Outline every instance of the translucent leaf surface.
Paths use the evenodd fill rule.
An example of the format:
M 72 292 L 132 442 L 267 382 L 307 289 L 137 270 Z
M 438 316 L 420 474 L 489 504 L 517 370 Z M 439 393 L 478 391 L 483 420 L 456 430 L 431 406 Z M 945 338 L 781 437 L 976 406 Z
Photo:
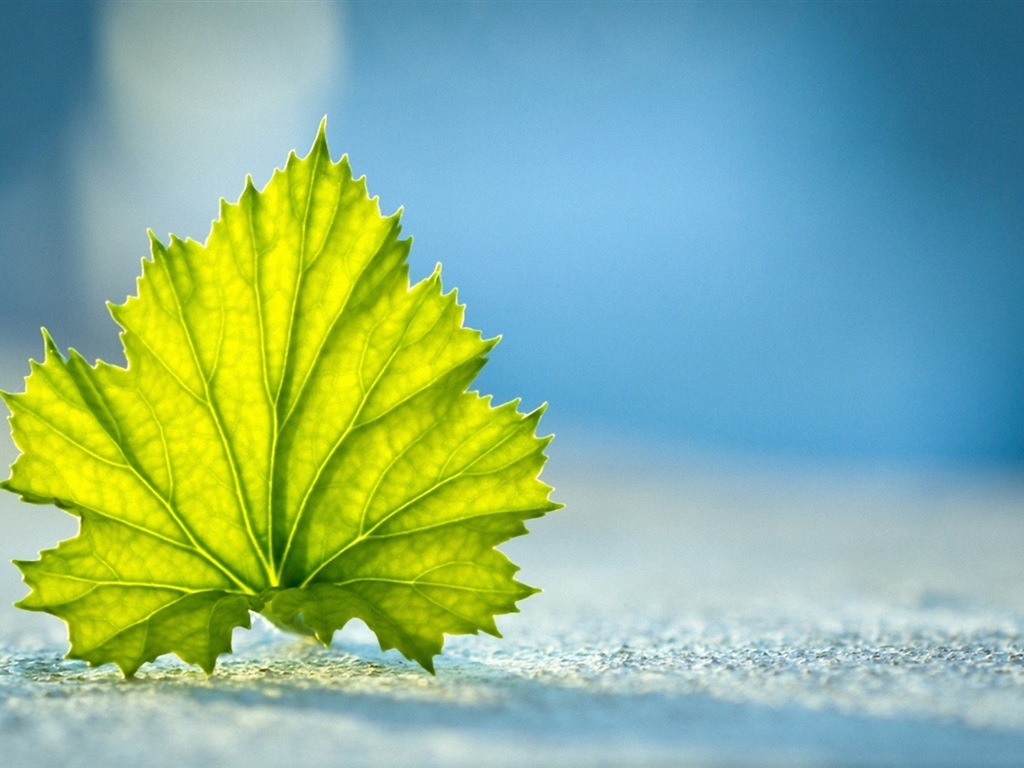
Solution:
M 205 244 L 172 238 L 167 246 L 152 238 L 152 259 L 144 261 L 138 293 L 110 311 L 120 326 L 128 366 L 90 365 L 72 349 L 65 357 L 44 331 L 45 359 L 32 365 L 24 394 L 4 394 L 20 455 L 3 486 L 32 502 L 54 504 L 80 517 L 80 535 L 19 566 L 32 592 L 18 605 L 58 615 L 70 626 L 71 656 L 96 664 L 114 662 L 127 674 L 168 651 L 209 671 L 231 646 L 231 633 L 257 610 L 282 627 L 313 633 L 325 643 L 352 617 L 365 621 L 386 649 L 393 647 L 430 670 L 446 634 L 497 632 L 493 616 L 516 611 L 516 601 L 536 591 L 514 580 L 515 567 L 495 546 L 526 531 L 523 522 L 558 507 L 539 478 L 548 439 L 535 436 L 540 410 L 526 415 L 467 390 L 495 342 L 463 326 L 463 307 L 441 287 L 440 270 L 410 288 L 407 264 L 409 241 L 400 239 L 399 214 L 384 218 L 345 160 L 331 161 L 322 127 L 307 158 L 291 157 L 260 193 L 249 181 L 237 204 L 224 204 Z

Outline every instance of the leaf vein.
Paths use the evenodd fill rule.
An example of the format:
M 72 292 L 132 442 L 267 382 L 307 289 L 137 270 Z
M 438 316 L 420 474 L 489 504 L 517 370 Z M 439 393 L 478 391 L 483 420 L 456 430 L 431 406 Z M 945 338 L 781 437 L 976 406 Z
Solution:
M 445 479 L 437 481 L 428 488 L 399 506 L 385 515 L 368 530 L 352 539 L 344 545 L 328 559 L 324 561 L 303 581 L 302 586 L 306 586 L 328 565 L 354 546 L 363 541 L 376 536 L 375 531 L 391 519 L 412 505 L 435 492 L 440 488 L 457 478 L 471 467 L 516 435 L 516 430 L 512 429 L 509 434 L 497 443 L 490 447 L 463 468 Z
M 235 485 L 236 498 L 246 531 L 257 557 L 264 567 L 269 577 L 273 578 L 273 573 L 256 539 L 250 511 L 244 495 L 236 457 L 224 430 L 218 410 L 210 395 L 209 382 L 203 370 L 189 325 L 185 319 L 182 304 L 168 266 L 169 254 L 165 253 L 160 262 L 168 278 L 172 294 L 176 299 L 178 311 L 178 320 L 184 332 L 195 365 L 203 381 L 206 394 L 205 403 L 215 425 L 223 447 Z

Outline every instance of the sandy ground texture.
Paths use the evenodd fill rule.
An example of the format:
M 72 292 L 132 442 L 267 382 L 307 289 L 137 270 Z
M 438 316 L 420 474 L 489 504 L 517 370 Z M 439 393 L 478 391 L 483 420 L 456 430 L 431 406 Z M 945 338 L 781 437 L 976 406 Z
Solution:
M 506 638 L 452 637 L 433 678 L 393 652 L 381 653 L 366 627 L 345 628 L 331 649 L 282 635 L 263 623 L 235 635 L 236 652 L 211 677 L 169 658 L 145 667 L 134 681 L 122 681 L 115 669 L 65 660 L 66 634 L 59 619 L 9 607 L 25 590 L 10 558 L 26 558 L 74 533 L 74 519 L 56 510 L 21 504 L 7 493 L 0 498 L 0 763 L 13 766 L 348 765 L 1020 765 L 1024 757 L 1024 482 L 1019 476 L 819 471 L 669 459 L 671 451 L 561 435 L 545 475 L 568 508 L 531 524 L 534 533 L 503 547 L 523 568 L 522 579 L 546 591 L 522 603 L 522 613 L 498 619 Z M 15 454 L 6 437 L 0 443 L 4 466 Z

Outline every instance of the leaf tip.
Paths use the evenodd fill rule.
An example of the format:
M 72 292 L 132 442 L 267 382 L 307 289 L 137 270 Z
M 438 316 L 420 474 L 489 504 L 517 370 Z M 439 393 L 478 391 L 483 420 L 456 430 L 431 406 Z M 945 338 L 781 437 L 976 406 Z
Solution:
M 316 630 L 314 634 L 315 639 L 321 643 L 325 648 L 329 648 L 332 644 L 334 632 L 330 631 Z
M 541 419 L 546 412 L 549 403 L 545 402 L 523 417 L 532 424 L 534 431 L 538 428 Z M 543 436 L 537 435 L 537 439 L 544 441 L 544 447 L 551 443 L 555 436 L 554 434 L 550 434 Z
M 155 258 L 160 254 L 166 250 L 163 244 L 159 239 L 151 228 L 147 228 L 147 235 L 149 239 L 151 255 Z
M 120 305 L 108 300 L 104 303 L 112 319 L 124 330 L 124 326 L 121 322 L 121 314 L 125 309 L 129 301 L 132 297 L 128 296 Z
M 141 664 L 137 663 L 127 663 L 115 662 L 115 664 L 120 670 L 125 680 L 128 681 L 132 680 L 135 676 Z M 89 661 L 89 665 L 93 667 L 101 666 L 103 662 L 96 663 L 96 662 Z M 67 658 L 78 658 L 68 654 Z
M 309 153 L 307 157 L 311 157 L 317 154 L 322 154 L 329 158 L 329 152 L 326 135 L 327 117 L 325 114 L 319 124 L 318 129 Z M 292 159 L 290 156 L 289 161 Z
M 44 343 L 45 356 L 44 361 L 52 355 L 63 361 L 63 357 L 60 352 L 55 342 L 49 332 L 45 327 L 41 327 L 41 332 Z

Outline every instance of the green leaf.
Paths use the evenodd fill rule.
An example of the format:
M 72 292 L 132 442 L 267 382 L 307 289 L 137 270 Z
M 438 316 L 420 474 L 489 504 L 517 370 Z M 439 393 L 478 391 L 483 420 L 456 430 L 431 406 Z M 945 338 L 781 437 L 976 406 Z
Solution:
M 524 417 L 513 403 L 497 406 L 468 388 L 495 342 L 466 327 L 454 293 L 442 293 L 440 270 L 410 288 L 407 263 L 410 241 L 400 239 L 399 213 L 384 218 L 345 160 L 331 161 L 322 125 L 308 157 L 291 156 L 260 193 L 249 180 L 237 204 L 224 203 L 205 244 L 174 238 L 165 246 L 152 237 L 152 260 L 144 260 L 137 296 L 109 309 L 122 330 L 127 367 L 88 363 L 73 349 L 64 357 L 44 330 L 45 359 L 32 365 L 24 394 L 4 394 L 20 454 L 3 486 L 28 501 L 56 505 L 80 517 L 80 533 L 34 561 L 17 563 L 32 591 L 19 606 L 54 614 L 69 623 L 72 658 L 118 665 L 127 677 L 161 654 L 172 653 L 211 672 L 219 654 L 230 652 L 232 628 L 249 626 L 250 611 L 259 611 L 281 627 L 314 634 L 325 643 L 350 619 L 360 618 L 377 634 L 382 648 L 395 648 L 429 670 L 446 634 L 498 633 L 493 616 L 517 611 L 516 601 L 536 591 L 514 580 L 517 569 L 495 546 L 526 531 L 524 521 L 559 507 L 538 478 L 549 439 L 535 436 L 542 408 Z

